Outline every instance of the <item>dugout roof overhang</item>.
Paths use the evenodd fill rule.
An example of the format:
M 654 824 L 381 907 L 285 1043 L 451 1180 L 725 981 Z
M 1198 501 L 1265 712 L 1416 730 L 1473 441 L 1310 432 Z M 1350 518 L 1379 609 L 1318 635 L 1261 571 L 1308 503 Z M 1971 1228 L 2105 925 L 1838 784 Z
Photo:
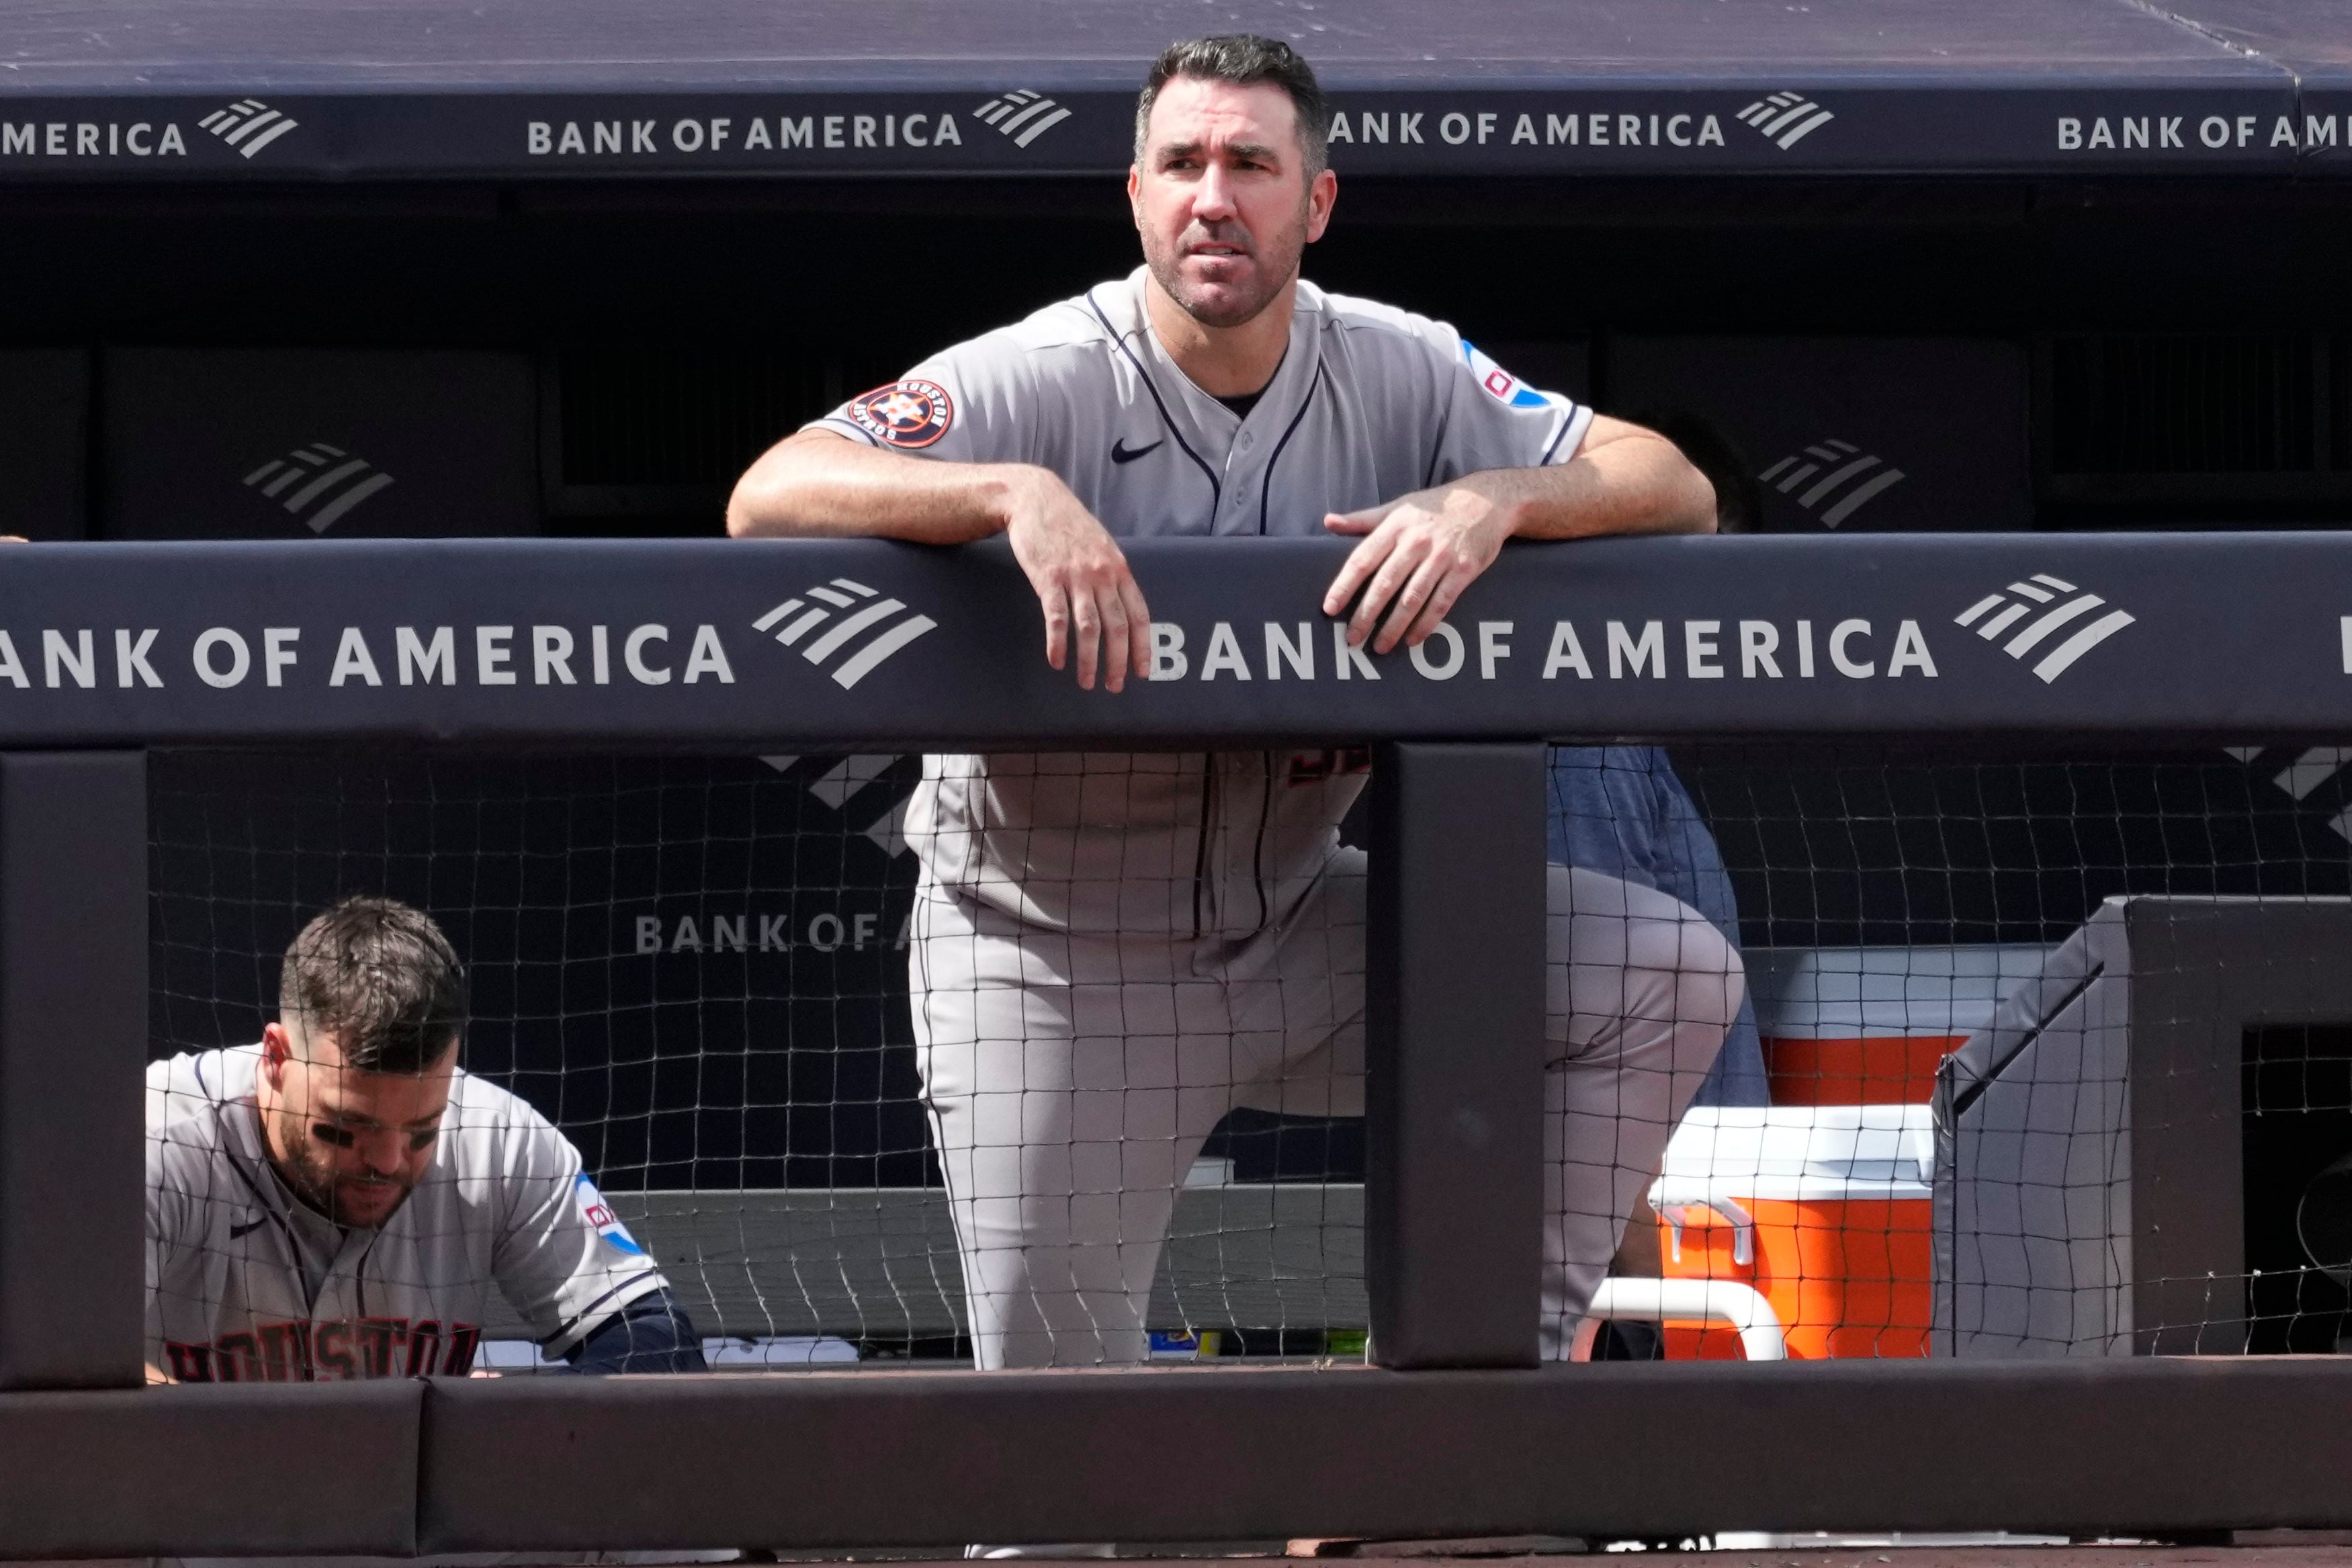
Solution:
M 1171 37 L 1245 27 L 1292 38 L 1322 71 L 1344 118 L 1334 164 L 1355 174 L 1914 174 L 2339 176 L 2352 168 L 2352 0 L 6 0 L 0 4 L 0 180 L 636 177 L 730 174 L 1096 174 L 1125 167 L 1132 96 L 1147 60 Z

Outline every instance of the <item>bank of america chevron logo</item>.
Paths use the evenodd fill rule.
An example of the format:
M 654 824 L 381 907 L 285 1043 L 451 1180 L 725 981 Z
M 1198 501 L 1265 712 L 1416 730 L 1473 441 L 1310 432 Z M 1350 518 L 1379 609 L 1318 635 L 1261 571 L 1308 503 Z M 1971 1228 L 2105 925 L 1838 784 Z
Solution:
M 1750 104 L 1736 116 L 1786 151 L 1835 117 L 1832 111 L 1795 92 L 1780 91 Z
M 1031 89 L 1013 89 L 981 104 L 974 111 L 976 117 L 1013 141 L 1017 146 L 1025 148 L 1072 114 L 1070 110 Z
M 1774 483 L 1783 494 L 1794 493 L 1795 503 L 1810 513 L 1820 506 L 1819 521 L 1832 530 L 1880 494 L 1904 480 L 1906 475 L 1848 442 L 1831 437 L 1782 458 L 1759 475 L 1760 482 Z M 1797 486 L 1813 480 L 1799 494 Z
M 352 510 L 395 482 L 392 475 L 373 469 L 370 463 L 326 442 L 314 441 L 282 458 L 271 459 L 245 477 L 241 483 L 280 503 L 286 510 L 301 519 L 316 533 L 322 534 Z
M 298 121 L 250 97 L 216 110 L 199 121 L 198 124 L 236 150 L 241 156 L 249 160 L 277 140 L 297 128 Z
M 920 777 L 920 756 L 902 754 L 856 754 L 839 758 L 815 757 L 803 775 L 808 792 L 839 815 L 865 814 L 878 798 L 884 808 L 859 831 L 863 837 L 893 858 L 912 851 L 905 835 L 905 819 L 913 784 Z M 805 759 L 798 754 L 772 754 L 760 759 L 780 773 L 788 773 Z M 863 805 L 853 805 L 856 797 L 879 785 L 880 795 L 866 794 Z
M 2135 621 L 2134 616 L 2117 607 L 2083 625 L 2083 618 L 2107 604 L 2104 599 L 2054 575 L 2038 574 L 1984 597 L 1955 618 L 1955 625 L 1974 629 L 1986 641 L 1996 641 L 2014 626 L 2016 631 L 2001 647 L 2012 658 L 2022 660 L 2063 634 L 2032 667 L 2033 673 L 2046 684 L 2052 682 L 2089 652 Z
M 908 607 L 894 598 L 879 596 L 875 589 L 845 577 L 812 587 L 775 606 L 752 624 L 755 630 L 772 634 L 776 642 L 797 650 L 805 660 L 824 670 L 844 689 L 853 689 L 862 679 L 906 647 L 937 627 L 933 620 L 919 614 L 904 614 Z
M 2299 804 L 2313 805 L 2330 815 L 2326 826 L 2340 837 L 2352 840 L 2352 791 L 2347 791 L 2347 767 L 2352 767 L 2352 747 L 2318 747 L 2283 754 L 2273 749 L 2256 746 L 2223 748 L 2227 753 L 2244 764 L 2267 772 L 2283 760 L 2285 765 L 2272 776 L 2272 783 Z

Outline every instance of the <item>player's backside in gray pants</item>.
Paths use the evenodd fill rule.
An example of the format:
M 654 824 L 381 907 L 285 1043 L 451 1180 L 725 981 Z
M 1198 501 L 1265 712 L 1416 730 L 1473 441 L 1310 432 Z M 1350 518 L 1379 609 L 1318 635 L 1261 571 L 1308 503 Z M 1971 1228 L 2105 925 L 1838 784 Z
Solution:
M 919 889 L 910 957 L 915 1027 L 926 1097 L 957 1225 L 976 1357 L 982 1368 L 1129 1363 L 1146 1357 L 1143 1315 L 1179 1185 L 1216 1123 L 1237 1105 L 1303 1115 L 1362 1113 L 1366 857 L 1335 848 L 1310 879 L 1276 896 L 1283 918 L 1257 932 L 1083 931 L 1041 924 L 926 876 Z M 1542 1338 L 1546 1357 L 1562 1358 L 1673 1130 L 1717 1052 L 1744 992 L 1738 956 L 1703 917 L 1668 896 L 1591 871 L 1551 867 L 1549 884 L 1547 1140 Z

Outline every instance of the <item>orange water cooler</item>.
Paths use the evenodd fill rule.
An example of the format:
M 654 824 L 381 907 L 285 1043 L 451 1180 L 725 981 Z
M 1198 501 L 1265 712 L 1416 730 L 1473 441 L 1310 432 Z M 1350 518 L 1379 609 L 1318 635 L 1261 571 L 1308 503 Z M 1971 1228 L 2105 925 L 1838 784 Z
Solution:
M 1662 1271 L 1666 1279 L 1727 1281 L 1750 1287 L 1769 1303 L 1790 1358 L 1924 1356 L 1933 1319 L 1931 1233 L 1933 1131 L 1927 1105 L 1862 1105 L 1693 1110 L 1675 1133 L 1650 1198 L 1658 1216 Z M 1664 1331 L 1668 1359 L 1739 1358 L 1741 1335 L 1731 1328 L 1668 1321 Z
M 1737 1357 L 1758 1349 L 1755 1323 L 1769 1310 L 1790 1358 L 1926 1356 L 1932 1321 L 1932 1128 L 1929 1107 L 1941 1058 L 1990 1020 L 2000 998 L 2040 972 L 2050 950 L 2039 945 L 1986 945 L 1750 949 L 1745 957 L 1774 1100 L 1769 1110 L 1694 1110 L 1676 1131 L 1651 1198 L 1658 1216 L 1662 1273 L 1668 1281 L 1714 1281 L 1753 1289 L 1763 1300 L 1720 1291 L 1749 1321 L 1748 1340 L 1727 1321 L 1665 1319 L 1665 1353 L 1672 1359 Z

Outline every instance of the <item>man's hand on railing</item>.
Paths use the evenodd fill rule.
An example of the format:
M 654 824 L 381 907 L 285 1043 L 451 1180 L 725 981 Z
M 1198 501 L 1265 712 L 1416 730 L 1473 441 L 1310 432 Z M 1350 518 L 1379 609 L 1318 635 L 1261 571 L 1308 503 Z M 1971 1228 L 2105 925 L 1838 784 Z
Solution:
M 1324 597 L 1324 614 L 1339 616 L 1362 590 L 1348 628 L 1350 646 L 1360 647 L 1378 631 L 1373 651 L 1387 654 L 1400 643 L 1416 647 L 1436 629 L 1464 591 L 1495 563 L 1504 542 L 1512 537 L 1566 539 L 1607 535 L 1715 531 L 1716 498 L 1711 483 L 1671 442 L 1643 427 L 1604 416 L 1594 417 L 1571 460 L 1554 466 L 1483 469 L 1376 506 L 1326 516 L 1325 527 L 1333 533 L 1364 536 Z
M 1079 687 L 1093 690 L 1099 674 L 1109 691 L 1122 690 L 1128 675 L 1147 670 L 1150 646 L 1150 612 L 1121 549 L 1062 479 L 1049 469 L 1027 463 L 942 462 L 855 443 L 829 431 L 804 431 L 781 441 L 745 472 L 730 499 L 727 526 L 733 536 L 877 537 L 949 545 L 1005 532 L 1044 608 L 1047 661 L 1056 671 L 1067 667 L 1074 643 Z
M 1362 593 L 1349 624 L 1349 644 L 1360 647 L 1378 631 L 1373 651 L 1386 655 L 1402 642 L 1417 647 L 1446 616 L 1464 590 L 1491 565 L 1514 528 L 1517 513 L 1510 505 L 1475 482 L 1490 476 L 1480 475 L 1354 511 L 1326 516 L 1325 527 L 1335 534 L 1364 535 L 1327 592 L 1322 605 L 1325 615 L 1338 616 Z
M 1122 551 L 1108 532 L 1060 479 L 1042 468 L 1013 470 L 1030 476 L 1013 498 L 1006 531 L 1015 556 L 1037 595 L 1044 612 L 1047 661 L 1057 671 L 1066 667 L 1070 644 L 1074 644 L 1079 687 L 1093 690 L 1099 671 L 1109 692 L 1122 691 L 1129 672 L 1145 673 L 1150 655 L 1150 616 L 1146 602 Z

